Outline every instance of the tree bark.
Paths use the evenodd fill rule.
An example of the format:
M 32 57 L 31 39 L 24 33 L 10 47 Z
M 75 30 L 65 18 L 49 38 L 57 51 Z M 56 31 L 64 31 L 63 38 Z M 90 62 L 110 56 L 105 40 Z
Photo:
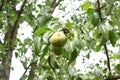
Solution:
M 37 61 L 33 61 L 35 62 L 32 62 L 30 66 L 31 66 L 31 68 L 28 78 L 28 80 L 34 80 L 35 76 L 35 71 L 37 67 Z
M 10 75 L 11 63 L 13 52 L 15 44 L 16 37 L 17 35 L 17 31 L 19 27 L 18 24 L 18 22 L 20 18 L 23 11 L 23 9 L 25 5 L 25 4 L 27 1 L 28 0 L 24 0 L 20 10 L 19 11 L 16 15 L 17 15 L 17 18 L 14 24 L 9 23 L 11 22 L 10 16 L 8 14 L 7 17 L 8 29 L 5 35 L 4 40 L 4 45 L 6 45 L 6 47 L 3 54 L 4 54 L 4 56 L 2 60 L 2 68 L 0 70 L 0 80 L 9 80 Z M 2 4 L 1 6 L 3 6 Z

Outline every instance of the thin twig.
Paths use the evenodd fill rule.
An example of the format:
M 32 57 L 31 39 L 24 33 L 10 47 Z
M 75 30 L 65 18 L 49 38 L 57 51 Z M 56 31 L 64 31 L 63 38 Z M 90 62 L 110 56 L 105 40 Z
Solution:
M 108 53 L 107 45 L 105 43 L 104 45 L 105 51 L 107 59 L 107 65 L 110 73 L 111 73 L 110 60 Z
M 110 60 L 107 47 L 105 43 L 104 46 L 105 52 L 107 59 L 107 66 L 110 73 L 111 75 L 111 73 Z M 101 1 L 97 0 L 98 6 L 98 11 L 99 17 L 101 21 L 102 22 L 103 22 L 102 15 L 101 15 L 100 2 Z
M 26 69 L 22 76 L 25 75 L 29 68 L 30 68 L 31 64 L 31 62 L 28 67 Z M 22 78 L 22 77 L 21 76 L 21 78 Z M 20 80 L 21 80 L 21 79 L 20 78 Z
M 102 18 L 100 6 L 100 2 L 101 1 L 97 0 L 98 6 L 98 11 L 101 22 L 103 21 Z
M 51 13 L 52 14 L 57 6 L 59 5 L 62 0 L 56 1 L 58 0 L 53 0 L 53 1 L 50 6 L 51 8 L 51 10 L 47 13 Z

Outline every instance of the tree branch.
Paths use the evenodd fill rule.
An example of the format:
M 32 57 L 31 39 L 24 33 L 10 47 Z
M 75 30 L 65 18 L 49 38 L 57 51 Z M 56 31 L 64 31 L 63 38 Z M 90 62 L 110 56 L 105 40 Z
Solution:
M 110 75 L 111 73 L 110 60 L 107 47 L 105 43 L 104 46 L 105 52 L 107 59 L 107 65 Z M 101 21 L 102 23 L 103 21 L 101 11 L 100 5 L 100 1 L 98 0 L 97 0 L 98 6 L 98 11 L 99 17 Z
M 47 13 L 51 13 L 52 14 L 57 6 L 59 5 L 62 0 L 58 0 L 57 2 L 57 0 L 53 0 L 53 1 L 50 6 L 51 10 Z
M 37 61 L 35 61 L 30 64 L 31 68 L 28 78 L 28 80 L 34 80 L 35 75 L 35 71 L 37 67 Z
M 110 59 L 108 53 L 107 45 L 105 43 L 104 46 L 105 52 L 107 59 L 107 63 L 108 69 L 111 75 L 111 70 L 110 63 Z
M 9 80 L 10 73 L 10 69 L 12 56 L 14 44 L 14 43 L 16 39 L 17 31 L 18 27 L 19 29 L 18 22 L 23 11 L 23 9 L 25 5 L 25 4 L 27 1 L 28 0 L 24 0 L 24 1 L 18 14 L 17 13 L 17 18 L 14 24 L 10 23 L 11 22 L 10 19 L 9 15 L 7 15 L 8 26 L 8 30 L 6 34 L 5 33 L 4 44 L 8 45 L 7 46 L 5 52 L 5 56 L 2 61 L 2 64 L 3 68 L 1 69 L 0 70 L 4 72 L 0 75 L 0 80 L 2 79 L 3 80 Z M 9 39 L 11 41 L 6 41 Z
M 17 25 L 22 13 L 24 9 L 23 9 L 27 1 L 28 0 L 24 0 L 24 1 L 18 13 L 17 18 L 17 19 L 14 24 L 11 36 L 12 41 L 13 40 L 15 36 L 16 30 L 17 32 L 18 26 Z
M 101 11 L 100 2 L 101 1 L 97 0 L 98 6 L 98 12 L 101 22 L 103 21 L 102 18 Z

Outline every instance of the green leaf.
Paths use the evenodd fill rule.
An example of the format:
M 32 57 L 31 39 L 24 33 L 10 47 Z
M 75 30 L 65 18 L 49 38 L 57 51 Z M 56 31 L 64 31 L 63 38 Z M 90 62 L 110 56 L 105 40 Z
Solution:
M 117 64 L 114 68 L 117 73 L 120 73 L 120 64 Z
M 117 35 L 115 31 L 111 30 L 109 32 L 109 39 L 113 47 L 114 46 L 115 46 L 117 39 Z
M 18 58 L 18 54 L 19 53 L 15 52 L 15 57 Z
M 49 28 L 38 28 L 34 33 L 35 36 L 37 36 L 41 35 L 46 32 L 52 30 Z
M 91 23 L 95 26 L 97 26 L 99 23 L 99 18 L 94 16 L 92 16 L 91 19 Z
M 65 22 L 65 26 L 69 28 L 72 28 L 73 24 L 68 21 L 67 22 L 66 24 Z
M 91 6 L 90 2 L 86 2 L 82 5 L 83 9 L 84 10 L 88 10 Z
M 54 70 L 54 69 L 59 68 L 59 66 L 53 56 L 54 55 L 50 55 L 48 58 L 48 63 L 50 67 Z
M 105 44 L 109 39 L 109 30 L 107 26 L 105 25 L 101 25 L 100 28 L 100 32 L 102 36 L 101 37 L 102 44 Z
M 40 74 L 42 75 L 39 75 L 39 80 L 50 80 L 48 79 L 53 80 L 54 80 L 52 74 L 50 70 L 43 70 L 45 71 Z
M 93 31 L 93 35 L 95 38 L 96 39 L 100 39 L 101 35 L 100 30 L 98 28 Z
M 95 10 L 91 8 L 89 8 L 86 13 L 87 13 L 87 15 L 91 17 L 93 15 L 94 15 Z
M 120 59 L 120 54 L 116 54 L 112 56 L 111 55 L 111 59 Z
M 95 49 L 96 52 L 100 51 L 102 46 L 100 41 L 99 40 L 96 44 L 96 51 Z
M 63 51 L 63 48 L 61 47 L 56 47 L 52 46 L 53 52 L 57 55 L 61 55 Z
M 41 42 L 41 38 L 37 36 L 36 38 L 35 36 L 33 43 L 34 41 L 34 50 L 35 54 L 39 54 L 40 50 Z
M 90 54 L 89 52 L 86 56 L 87 59 L 90 59 Z
M 69 59 L 69 52 L 68 52 L 64 49 L 63 48 L 62 56 L 68 59 Z
M 50 49 L 51 48 L 47 45 L 45 45 L 45 46 L 42 50 L 43 54 L 49 53 L 48 52 Z
M 44 6 L 42 4 L 39 4 L 37 5 L 40 9 Z
M 113 27 L 117 25 L 119 23 L 119 19 L 118 21 L 117 18 L 111 16 L 111 18 L 112 19 L 108 20 L 109 24 Z
M 116 25 L 113 21 L 109 21 L 109 24 L 114 27 Z
M 21 78 L 19 79 L 22 80 L 26 80 L 27 76 L 26 74 L 23 74 Z
M 75 61 L 78 55 L 78 53 L 76 49 L 75 48 L 71 54 L 70 53 L 70 57 L 69 64 L 70 64 Z
M 23 65 L 24 69 L 27 69 L 27 63 L 28 63 L 26 59 L 25 61 L 21 61 L 21 62 Z

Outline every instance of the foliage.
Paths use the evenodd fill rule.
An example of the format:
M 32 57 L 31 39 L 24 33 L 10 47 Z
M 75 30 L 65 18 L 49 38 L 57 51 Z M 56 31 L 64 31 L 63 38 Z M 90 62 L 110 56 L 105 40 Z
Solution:
M 66 0 L 45 0 L 41 1 L 37 0 L 0 0 L 0 35 L 2 36 L 0 39 L 0 80 L 9 80 L 11 61 L 13 54 L 15 54 L 15 57 L 20 59 L 21 63 L 25 70 L 20 80 L 97 80 L 105 80 L 103 79 L 109 80 L 116 79 L 117 74 L 117 79 L 120 78 L 120 64 L 115 61 L 119 62 L 120 56 L 119 54 L 120 50 L 116 52 L 112 51 L 109 47 L 110 45 L 113 48 L 120 48 L 120 18 L 119 20 L 120 12 L 120 0 L 101 0 L 93 1 L 87 0 L 81 4 L 82 1 L 76 0 L 80 6 L 76 9 L 73 8 L 72 12 L 70 11 L 66 14 L 62 16 L 67 20 L 62 21 L 61 17 L 56 17 L 53 15 L 57 10 L 62 12 L 66 11 L 67 7 L 68 6 L 64 4 Z M 82 50 L 86 52 L 86 55 L 82 57 L 84 61 L 79 63 L 85 64 L 84 60 L 90 60 L 91 56 L 90 55 L 93 51 L 97 53 L 98 52 L 102 52 L 100 53 L 106 55 L 106 60 L 100 60 L 96 64 L 87 65 L 87 71 L 83 72 L 80 70 L 75 68 L 76 61 L 77 57 L 82 54 Z M 57 31 L 63 30 L 63 28 L 67 30 L 65 34 L 67 36 L 67 40 L 66 44 L 62 47 L 55 47 L 51 45 L 49 40 L 52 34 Z M 32 30 L 31 35 L 32 39 L 28 37 L 23 40 L 18 35 L 23 36 L 27 34 L 20 35 L 19 30 L 25 21 Z M 30 57 L 27 56 L 29 50 L 32 52 L 28 54 L 32 56 Z M 75 0 L 70 0 L 70 5 Z M 70 18 L 66 18 L 67 15 Z M 5 74 L 7 70 L 8 74 Z M 72 14 L 69 16 L 70 12 Z M 24 30 L 24 25 L 23 28 Z

